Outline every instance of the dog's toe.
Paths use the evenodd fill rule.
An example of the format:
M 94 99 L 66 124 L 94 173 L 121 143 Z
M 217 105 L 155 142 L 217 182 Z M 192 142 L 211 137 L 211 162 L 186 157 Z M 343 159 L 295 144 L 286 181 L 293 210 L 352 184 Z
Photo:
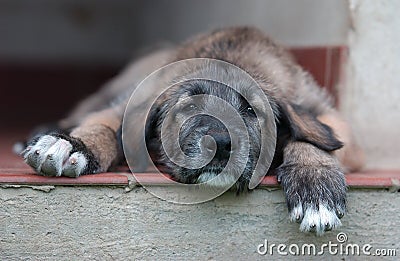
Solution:
M 64 176 L 72 177 L 76 177 L 80 175 L 86 167 L 88 163 L 88 161 L 85 156 L 82 153 L 78 152 L 74 152 L 69 158 L 66 162 L 63 169 L 62 174 Z
M 292 222 L 295 221 L 298 223 L 300 223 L 302 221 L 303 217 L 303 208 L 301 204 L 298 204 L 291 210 L 289 216 L 290 214 L 290 219 Z
M 41 165 L 37 171 L 47 176 L 61 176 L 64 161 L 69 157 L 69 154 L 72 149 L 72 145 L 67 141 L 63 139 L 59 139 L 44 153 L 43 158 L 44 159 Z
M 46 159 L 46 153 L 50 148 L 52 146 L 57 142 L 57 138 L 49 135 L 45 135 L 40 138 L 36 141 L 36 140 L 32 142 L 32 144 L 27 147 L 23 153 L 23 155 L 25 162 L 38 172 L 40 172 L 40 169 L 43 163 Z

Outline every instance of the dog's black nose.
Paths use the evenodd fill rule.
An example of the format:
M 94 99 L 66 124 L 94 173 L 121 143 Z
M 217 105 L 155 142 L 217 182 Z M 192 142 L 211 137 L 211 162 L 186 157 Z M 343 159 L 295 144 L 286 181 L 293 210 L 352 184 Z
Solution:
M 208 136 L 207 136 L 203 139 L 202 140 L 202 147 L 208 151 L 209 152 L 213 152 L 216 148 L 215 158 L 222 159 L 228 159 L 230 156 L 231 152 L 235 149 L 236 145 L 236 142 L 231 143 L 231 139 L 229 134 L 227 133 L 213 133 Z

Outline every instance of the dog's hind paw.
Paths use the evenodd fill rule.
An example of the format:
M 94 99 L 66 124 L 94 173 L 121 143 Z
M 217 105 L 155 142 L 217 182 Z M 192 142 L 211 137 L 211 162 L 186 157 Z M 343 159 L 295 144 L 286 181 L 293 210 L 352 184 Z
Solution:
M 50 134 L 37 137 L 29 142 L 27 148 L 21 153 L 26 163 L 32 167 L 38 174 L 45 176 L 60 176 L 77 177 L 83 174 L 95 173 L 99 169 L 99 165 L 92 153 L 81 140 L 62 134 Z

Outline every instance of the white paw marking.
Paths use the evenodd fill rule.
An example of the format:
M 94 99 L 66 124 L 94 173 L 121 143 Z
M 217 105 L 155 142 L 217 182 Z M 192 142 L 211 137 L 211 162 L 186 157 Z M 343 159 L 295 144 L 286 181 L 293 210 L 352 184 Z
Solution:
M 86 158 L 83 154 L 79 152 L 75 152 L 70 156 L 69 160 L 65 163 L 63 173 L 64 176 L 75 177 L 77 176 L 77 172 L 79 174 L 86 168 L 87 164 L 88 163 Z
M 72 145 L 69 141 L 49 135 L 45 135 L 40 138 L 35 145 L 29 147 L 23 152 L 25 162 L 37 171 L 40 174 L 47 176 L 62 176 L 77 177 L 83 172 L 88 163 L 86 158 L 81 152 L 76 152 L 70 155 L 71 150 L 73 149 Z
M 43 158 L 44 155 L 43 152 L 46 152 L 52 145 L 56 143 L 57 140 L 58 139 L 54 137 L 49 135 L 45 135 L 39 139 L 37 143 L 33 146 L 32 147 L 28 146 L 24 155 L 24 160 L 33 168 L 38 172 L 40 172 L 38 170 L 42 163 L 44 159 Z
M 41 165 L 37 168 L 42 172 L 50 175 L 54 174 L 57 176 L 61 176 L 62 172 L 63 163 L 66 161 L 69 156 L 70 151 L 72 150 L 72 145 L 67 141 L 63 139 L 60 139 L 50 147 L 47 151 L 42 153 Z
M 304 216 L 300 226 L 300 230 L 304 232 L 309 231 L 315 230 L 318 235 L 322 235 L 326 229 L 327 230 L 334 229 L 341 226 L 341 221 L 337 216 L 335 210 L 328 209 L 325 205 L 320 203 L 318 210 L 313 207 L 306 208 L 305 212 L 303 214 Z M 293 217 L 297 217 L 300 208 L 295 207 L 290 215 L 290 216 L 293 221 Z
M 297 221 L 301 220 L 301 219 L 303 215 L 303 209 L 301 204 L 298 204 L 298 205 L 294 207 L 290 214 L 290 220 L 293 221 Z

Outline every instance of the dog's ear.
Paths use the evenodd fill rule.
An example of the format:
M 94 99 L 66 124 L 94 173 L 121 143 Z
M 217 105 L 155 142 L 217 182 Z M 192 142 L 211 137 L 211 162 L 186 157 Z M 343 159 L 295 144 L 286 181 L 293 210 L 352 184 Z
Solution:
M 323 150 L 327 151 L 331 151 L 339 149 L 343 146 L 343 143 L 336 138 L 334 133 L 332 129 L 328 126 L 319 121 L 316 117 L 306 110 L 300 106 L 288 103 L 279 103 L 280 111 L 280 120 L 283 121 L 282 124 L 287 124 L 290 131 L 291 135 L 294 140 L 308 142 Z

